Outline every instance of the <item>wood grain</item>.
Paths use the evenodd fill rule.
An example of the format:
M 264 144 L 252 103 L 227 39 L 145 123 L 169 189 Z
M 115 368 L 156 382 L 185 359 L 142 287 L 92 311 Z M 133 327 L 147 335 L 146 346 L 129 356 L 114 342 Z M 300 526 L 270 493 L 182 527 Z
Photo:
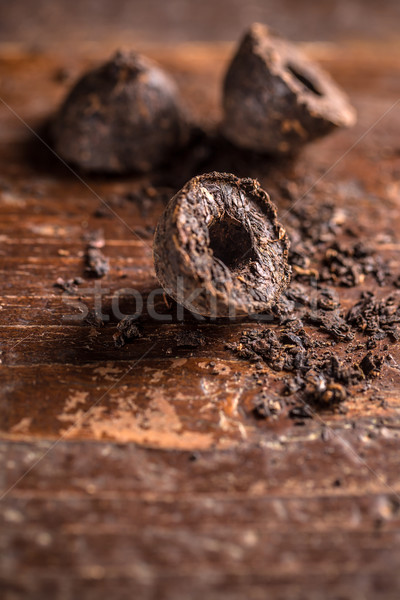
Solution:
M 168 321 L 155 323 L 145 311 L 141 323 L 143 337 L 117 350 L 113 341 L 117 320 L 111 304 L 118 290 L 137 289 L 146 297 L 157 287 L 152 261 L 152 232 L 167 199 L 200 163 L 185 159 L 172 175 L 164 170 L 145 178 L 104 179 L 72 174 L 36 138 L 18 116 L 39 134 L 75 77 L 96 59 L 83 51 L 67 56 L 36 54 L 0 48 L 0 78 L 4 103 L 0 107 L 0 360 L 0 450 L 1 586 L 6 598 L 187 598 L 228 599 L 295 598 L 397 598 L 400 590 L 399 562 L 400 490 L 399 471 L 400 345 L 390 344 L 391 361 L 366 393 L 356 392 L 345 404 L 346 411 L 319 410 L 312 419 L 289 419 L 287 414 L 268 420 L 256 420 L 251 404 L 262 387 L 254 364 L 237 358 L 226 346 L 248 329 L 265 327 L 253 320 L 200 322 L 186 313 L 183 323 L 177 317 L 177 307 L 158 296 L 155 307 Z M 328 198 L 362 228 L 362 234 L 396 270 L 400 255 L 399 139 L 400 127 L 400 61 L 396 45 L 334 47 L 308 44 L 307 49 L 346 87 L 359 113 L 358 125 L 309 147 L 294 166 L 255 162 L 241 155 L 215 153 L 213 166 L 260 178 L 284 217 L 292 205 L 281 189 L 295 178 L 300 195 L 310 189 L 306 201 L 316 206 Z M 197 121 L 210 130 L 219 118 L 219 82 L 231 49 L 229 45 L 187 45 L 148 51 L 175 75 Z M 86 276 L 84 263 L 85 233 L 102 228 L 112 271 L 97 284 Z M 367 288 L 382 297 L 396 291 L 368 277 L 357 289 L 337 288 L 343 307 L 350 307 Z M 107 322 L 100 328 L 81 319 L 83 305 L 92 310 L 98 293 Z M 59 278 L 85 278 L 72 296 L 53 286 Z M 267 372 L 269 395 L 279 398 L 284 373 Z M 186 348 L 179 337 L 188 330 L 202 335 L 204 344 Z M 135 309 L 131 293 L 122 291 L 118 307 L 125 314 Z M 65 83 L 55 76 L 65 66 L 71 75 Z M 329 342 L 329 336 L 309 328 L 309 333 Z M 339 342 L 336 347 L 339 357 L 344 350 Z M 142 200 L 131 200 L 134 191 Z

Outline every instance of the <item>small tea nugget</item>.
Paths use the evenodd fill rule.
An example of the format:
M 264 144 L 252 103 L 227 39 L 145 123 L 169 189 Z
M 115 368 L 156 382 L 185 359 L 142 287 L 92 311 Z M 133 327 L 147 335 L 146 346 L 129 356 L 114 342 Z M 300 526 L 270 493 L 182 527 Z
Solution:
M 184 145 L 188 136 L 188 127 L 176 87 L 171 78 L 150 60 L 133 52 L 117 52 L 110 61 L 84 75 L 74 87 L 64 102 L 53 124 L 54 147 L 63 159 L 78 166 L 87 171 L 110 173 L 147 172 L 169 159 L 172 153 Z
M 275 35 L 264 25 L 254 24 L 245 35 L 228 69 L 224 84 L 224 117 L 223 130 L 226 137 L 233 143 L 241 147 L 263 153 L 277 155 L 296 154 L 303 145 L 327 134 L 334 129 L 353 125 L 355 121 L 355 113 L 346 96 L 338 87 L 327 73 L 304 55 L 296 46 Z
M 289 282 L 288 250 L 289 244 L 286 233 L 277 220 L 276 209 L 257 181 L 249 178 L 241 179 L 233 175 L 214 172 L 193 178 L 172 198 L 161 218 L 155 234 L 154 247 L 154 257 L 156 273 L 163 288 L 175 300 L 193 312 L 212 317 L 238 316 L 265 311 L 272 306 Z

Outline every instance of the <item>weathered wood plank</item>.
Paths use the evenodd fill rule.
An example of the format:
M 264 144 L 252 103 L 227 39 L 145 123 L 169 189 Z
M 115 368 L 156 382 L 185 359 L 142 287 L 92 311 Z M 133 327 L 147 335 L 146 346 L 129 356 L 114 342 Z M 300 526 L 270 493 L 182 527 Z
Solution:
M 125 287 L 138 288 L 146 297 L 156 287 L 151 252 L 152 232 L 168 196 L 202 166 L 258 177 L 277 203 L 284 223 L 293 226 L 287 212 L 302 195 L 316 208 L 329 199 L 364 240 L 369 240 L 395 273 L 399 262 L 399 153 L 400 109 L 393 106 L 400 94 L 398 45 L 362 46 L 310 44 L 305 49 L 321 61 L 347 89 L 360 114 L 357 126 L 308 148 L 295 165 L 280 165 L 217 147 L 200 158 L 188 153 L 171 173 L 161 170 L 148 178 L 105 179 L 83 176 L 83 182 L 51 156 L 7 107 L 0 104 L 0 360 L 0 588 L 7 598 L 114 598 L 230 600 L 276 598 L 399 598 L 399 528 L 400 344 L 381 340 L 375 350 L 392 354 L 366 391 L 354 390 L 341 411 L 319 408 L 313 418 L 288 418 L 290 399 L 284 412 L 269 419 L 258 419 L 253 406 L 261 390 L 273 400 L 280 399 L 283 374 L 238 358 L 225 345 L 239 340 L 242 331 L 263 327 L 253 321 L 200 323 L 185 313 L 185 322 L 178 322 L 175 305 L 166 306 L 162 297 L 157 298 L 156 310 L 172 316 L 172 323 L 158 324 L 145 313 L 140 326 L 144 337 L 117 350 L 113 338 L 117 319 L 112 310 L 112 293 Z M 74 77 L 103 57 L 99 53 L 67 56 L 4 52 L 0 46 L 1 97 L 38 132 L 55 109 L 72 80 L 62 83 L 54 76 L 63 64 Z M 232 46 L 185 45 L 148 51 L 174 74 L 196 119 L 211 129 L 219 118 L 219 84 Z M 103 308 L 110 321 L 100 328 L 67 318 L 80 312 L 64 304 L 78 299 L 52 287 L 57 279 L 84 276 L 85 232 L 102 228 L 112 271 L 99 284 L 106 289 Z M 370 275 L 356 288 L 337 288 L 343 311 L 355 303 L 363 290 L 373 290 L 381 298 L 395 290 L 390 282 L 379 288 Z M 365 354 L 365 338 L 357 332 L 350 358 L 357 361 Z M 94 309 L 93 293 L 83 288 L 95 281 L 85 279 L 78 292 L 89 309 Z M 188 330 L 202 336 L 203 344 L 184 346 L 180 335 Z M 130 297 L 122 296 L 120 308 L 126 313 L 135 308 Z M 330 336 L 308 327 L 307 332 L 330 344 Z M 290 181 L 298 186 L 294 198 L 286 193 Z M 345 349 L 340 342 L 333 348 L 341 358 Z M 102 197 L 115 213 L 103 210 Z

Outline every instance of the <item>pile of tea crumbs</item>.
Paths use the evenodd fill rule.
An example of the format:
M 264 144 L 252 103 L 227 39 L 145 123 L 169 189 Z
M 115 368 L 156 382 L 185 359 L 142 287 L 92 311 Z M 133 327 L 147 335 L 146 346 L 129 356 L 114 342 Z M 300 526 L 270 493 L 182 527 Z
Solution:
M 291 240 L 292 283 L 274 308 L 270 322 L 262 327 L 244 331 L 238 341 L 226 345 L 238 356 L 255 362 L 257 381 L 262 382 L 261 390 L 253 400 L 253 414 L 258 418 L 267 418 L 285 410 L 293 419 L 311 417 L 321 408 L 336 408 L 345 413 L 346 408 L 343 402 L 356 394 L 364 393 L 371 388 L 372 380 L 379 375 L 385 363 L 397 367 L 390 353 L 390 345 L 400 340 L 400 311 L 399 294 L 395 291 L 382 297 L 379 288 L 384 286 L 399 287 L 399 275 L 392 272 L 388 263 L 368 244 L 361 242 L 357 231 L 352 231 L 344 212 L 327 201 L 316 209 L 315 204 L 296 206 L 286 216 L 285 224 Z M 355 302 L 345 306 L 340 303 L 339 287 L 356 288 L 367 281 L 374 291 L 360 291 Z M 280 399 L 270 393 L 266 366 L 276 372 L 276 379 L 280 381 Z

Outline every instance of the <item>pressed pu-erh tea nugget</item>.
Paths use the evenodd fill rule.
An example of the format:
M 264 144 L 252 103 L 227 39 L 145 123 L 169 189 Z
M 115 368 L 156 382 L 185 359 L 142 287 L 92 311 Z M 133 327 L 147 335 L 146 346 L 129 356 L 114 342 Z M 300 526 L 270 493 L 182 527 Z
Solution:
M 260 24 L 254 24 L 243 38 L 229 67 L 225 78 L 223 95 L 224 113 L 223 131 L 226 137 L 237 146 L 263 153 L 275 155 L 295 154 L 305 144 L 328 133 L 337 128 L 351 126 L 355 121 L 355 112 L 345 95 L 326 72 L 303 54 L 295 45 L 272 33 L 267 27 Z
M 175 84 L 165 72 L 150 60 L 133 52 L 117 52 L 110 61 L 87 73 L 80 79 L 67 97 L 53 123 L 53 139 L 55 149 L 63 159 L 88 171 L 110 173 L 122 173 L 131 171 L 146 172 L 170 159 L 172 153 L 178 149 L 187 141 L 188 127 Z
M 193 312 L 212 317 L 238 316 L 265 311 L 274 304 L 289 282 L 288 250 L 289 244 L 286 233 L 277 220 L 276 208 L 257 181 L 249 178 L 240 179 L 232 174 L 211 173 L 192 178 L 170 201 L 157 226 L 154 243 L 154 256 L 156 273 L 163 288 L 172 298 Z

